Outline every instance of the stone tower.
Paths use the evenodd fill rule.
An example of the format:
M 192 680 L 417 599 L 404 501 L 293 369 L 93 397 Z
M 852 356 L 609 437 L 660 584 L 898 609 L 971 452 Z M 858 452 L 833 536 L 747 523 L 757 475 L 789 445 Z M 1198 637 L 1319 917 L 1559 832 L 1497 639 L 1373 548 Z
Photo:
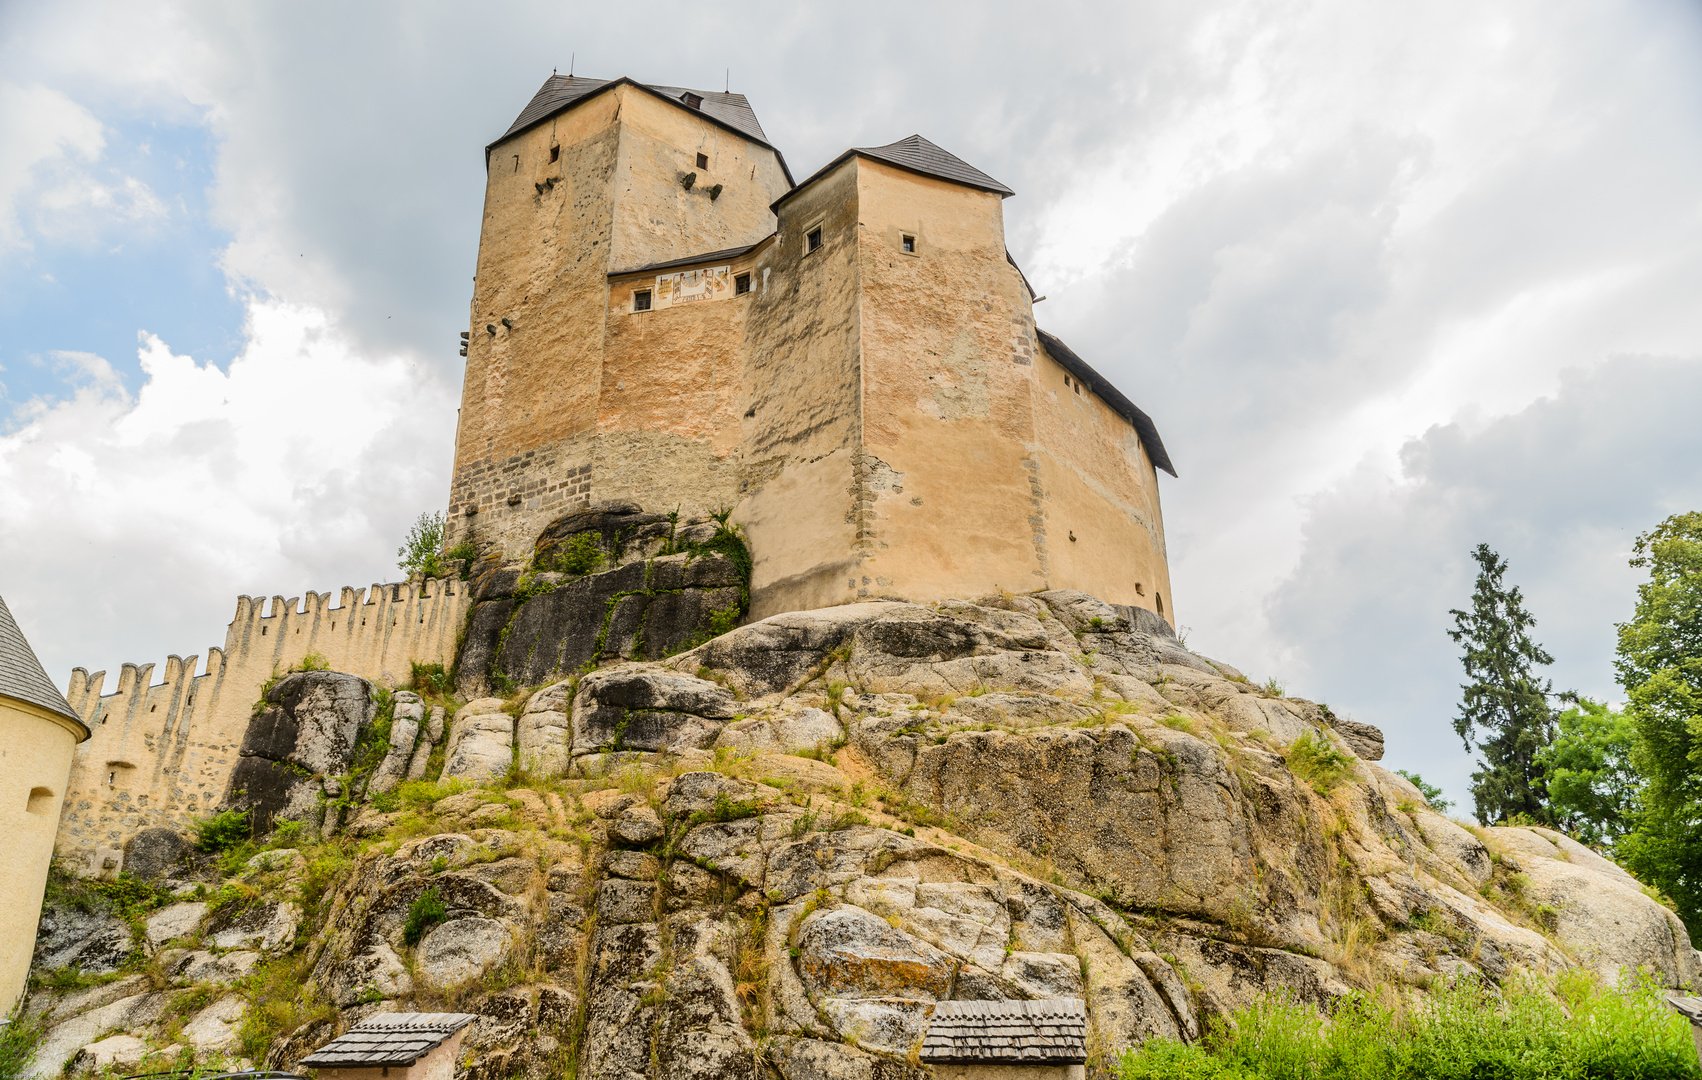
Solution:
M 920 601 L 1069 587 L 1173 617 L 1156 471 L 1174 472 L 1152 420 L 1055 337 L 1034 327 L 1032 290 L 1004 246 L 1002 184 L 918 135 L 881 147 L 850 149 L 797 185 L 742 96 L 560 76 L 550 79 L 503 137 L 487 148 L 488 179 L 451 499 L 451 541 L 470 536 L 484 552 L 522 561 L 545 525 L 565 513 L 605 501 L 696 515 L 724 508 L 745 528 L 753 557 L 752 617 L 886 596 Z
M 0 836 L 4 836 L 4 859 L 0 859 L 0 1015 L 9 1013 L 22 991 L 28 975 L 60 813 L 75 746 L 91 735 L 44 672 L 6 605 L 0 597 Z

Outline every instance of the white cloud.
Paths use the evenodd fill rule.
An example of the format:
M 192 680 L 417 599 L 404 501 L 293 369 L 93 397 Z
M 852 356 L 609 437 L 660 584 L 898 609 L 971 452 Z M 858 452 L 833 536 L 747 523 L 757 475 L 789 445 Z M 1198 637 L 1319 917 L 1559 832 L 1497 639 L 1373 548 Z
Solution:
M 452 391 L 402 358 L 357 356 L 323 313 L 275 301 L 250 301 L 246 347 L 226 371 L 171 352 L 165 342 L 144 333 L 139 354 L 145 381 L 132 396 L 104 359 L 86 354 L 59 354 L 55 359 L 74 370 L 74 391 L 66 400 L 32 400 L 0 445 L 0 565 L 6 566 L 7 599 L 19 608 L 52 676 L 62 683 L 71 666 L 153 661 L 219 644 L 237 594 L 328 589 L 395 577 L 390 554 L 409 519 L 441 502 L 455 414 Z M 158 654 L 134 655 L 137 638 L 154 643 Z
M 60 91 L 39 85 L 23 86 L 0 80 L 0 145 L 6 148 L 0 156 L 0 255 L 25 243 L 19 216 L 19 202 L 35 181 L 35 171 L 45 164 L 91 163 L 99 158 L 105 143 L 102 126 L 93 114 Z

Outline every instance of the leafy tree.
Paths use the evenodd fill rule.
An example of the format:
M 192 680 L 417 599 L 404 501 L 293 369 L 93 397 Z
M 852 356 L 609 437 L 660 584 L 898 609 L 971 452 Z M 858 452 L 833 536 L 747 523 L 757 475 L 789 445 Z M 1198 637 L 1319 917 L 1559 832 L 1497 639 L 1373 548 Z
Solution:
M 410 528 L 402 546 L 398 548 L 399 568 L 409 575 L 419 572 L 429 577 L 444 577 L 447 572 L 443 565 L 441 551 L 444 536 L 445 518 L 443 512 L 427 512 L 421 514 Z
M 1672 516 L 1636 539 L 1631 566 L 1648 569 L 1650 579 L 1640 586 L 1632 620 L 1618 625 L 1617 675 L 1628 696 L 1626 711 L 1636 731 L 1635 762 L 1647 779 L 1636 829 L 1615 848 L 1632 871 L 1673 898 L 1683 919 L 1694 930 L 1702 930 L 1702 511 Z
M 1454 805 L 1452 801 L 1445 798 L 1443 789 L 1427 782 L 1416 772 L 1404 770 L 1396 770 L 1397 774 L 1409 781 L 1419 790 L 1430 807 L 1438 813 L 1445 813 Z
M 1505 822 L 1519 814 L 1541 824 L 1551 824 L 1545 776 L 1537 755 L 1552 741 L 1554 721 L 1548 699 L 1552 684 L 1535 676 L 1533 667 L 1553 663 L 1553 658 L 1527 633 L 1536 621 L 1524 608 L 1520 589 L 1502 584 L 1507 563 L 1485 544 L 1479 544 L 1472 555 L 1480 567 L 1470 611 L 1450 610 L 1457 626 L 1447 634 L 1465 647 L 1462 661 L 1470 682 L 1462 685 L 1462 704 L 1453 726 L 1469 751 L 1479 730 L 1492 733 L 1478 742 L 1486 766 L 1473 774 L 1471 790 L 1479 823 Z
M 1538 754 L 1538 761 L 1546 773 L 1551 811 L 1557 824 L 1589 844 L 1611 846 L 1630 829 L 1642 781 L 1632 761 L 1635 732 L 1630 716 L 1588 698 L 1570 697 L 1571 706 L 1556 717 L 1557 732 L 1554 742 Z

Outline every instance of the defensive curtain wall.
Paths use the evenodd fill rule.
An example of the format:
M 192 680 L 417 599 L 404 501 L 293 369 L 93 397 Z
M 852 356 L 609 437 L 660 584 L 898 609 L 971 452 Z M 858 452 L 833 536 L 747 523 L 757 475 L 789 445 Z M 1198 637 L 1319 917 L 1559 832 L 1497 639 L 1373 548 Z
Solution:
M 112 874 L 122 868 L 124 840 L 142 828 L 159 824 L 185 830 L 193 819 L 213 811 L 224 797 L 255 704 L 266 682 L 316 653 L 333 669 L 391 686 L 407 681 L 412 662 L 450 664 L 472 599 L 467 584 L 455 579 L 418 579 L 364 589 L 344 588 L 335 606 L 329 593 L 308 592 L 304 598 L 272 597 L 268 613 L 265 599 L 240 596 L 222 648 L 208 648 L 204 672 L 197 673 L 197 657 L 168 656 L 161 682 L 152 683 L 155 664 L 123 664 L 114 693 L 102 694 L 106 672 L 72 671 L 67 700 L 93 735 L 76 749 L 55 847 L 85 873 Z

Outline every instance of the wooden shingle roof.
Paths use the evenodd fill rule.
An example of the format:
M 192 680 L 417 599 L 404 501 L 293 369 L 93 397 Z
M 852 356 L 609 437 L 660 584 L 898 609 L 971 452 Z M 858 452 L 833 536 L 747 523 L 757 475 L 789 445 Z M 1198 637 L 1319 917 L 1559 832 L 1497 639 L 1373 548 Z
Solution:
M 1078 1064 L 1086 1061 L 1086 1010 L 1082 999 L 1049 999 L 1029 1001 L 980 1002 L 946 1001 L 937 1003 L 920 1054 L 921 1062 L 936 1064 L 1016 1064 L 1049 1065 Z
M 316 1068 L 335 1067 L 349 1068 L 410 1065 L 447 1040 L 462 1028 L 478 1019 L 474 1015 L 458 1013 L 381 1013 L 359 1022 L 346 1033 L 302 1060 L 302 1064 Z
M 88 738 L 88 730 L 44 671 L 32 648 L 26 640 L 4 601 L 0 597 L 0 695 L 9 696 L 53 713 L 76 725 L 82 734 L 78 741 Z

